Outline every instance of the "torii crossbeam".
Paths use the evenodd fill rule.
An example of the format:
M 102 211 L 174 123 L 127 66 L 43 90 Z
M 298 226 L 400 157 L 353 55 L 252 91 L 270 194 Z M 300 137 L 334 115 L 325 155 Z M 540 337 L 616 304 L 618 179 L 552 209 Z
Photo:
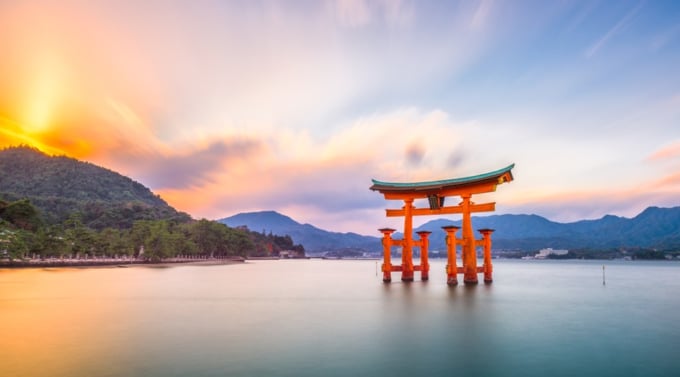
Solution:
M 414 241 L 412 217 L 426 215 L 462 214 L 462 238 L 456 238 L 457 227 L 453 226 L 443 227 L 447 234 L 447 284 L 457 285 L 457 273 L 464 273 L 464 284 L 477 284 L 477 273 L 484 272 L 484 281 L 488 283 L 492 282 L 491 245 L 491 229 L 479 229 L 484 238 L 475 240 L 471 222 L 471 212 L 495 211 L 495 202 L 476 204 L 471 201 L 472 195 L 496 191 L 497 185 L 513 180 L 512 170 L 514 163 L 502 169 L 469 177 L 424 182 L 406 183 L 384 182 L 373 179 L 370 189 L 382 193 L 387 200 L 401 200 L 405 203 L 402 209 L 386 209 L 387 217 L 404 217 L 404 238 L 400 240 L 392 239 L 391 234 L 396 230 L 387 228 L 380 229 L 383 235 L 384 262 L 382 268 L 384 282 L 391 282 L 391 272 L 402 272 L 402 281 L 413 281 L 414 271 L 421 271 L 421 280 L 429 280 L 428 249 L 428 237 L 431 232 L 418 232 L 420 239 Z M 402 246 L 402 265 L 391 264 L 391 246 Z M 477 268 L 476 246 L 484 246 L 484 266 Z M 413 247 L 419 247 L 421 251 L 421 265 L 414 265 L 412 259 Z M 445 198 L 459 195 L 462 200 L 458 205 L 444 206 Z M 415 199 L 428 199 L 429 208 L 416 208 L 412 205 Z M 462 267 L 458 269 L 456 261 L 456 245 L 462 245 Z

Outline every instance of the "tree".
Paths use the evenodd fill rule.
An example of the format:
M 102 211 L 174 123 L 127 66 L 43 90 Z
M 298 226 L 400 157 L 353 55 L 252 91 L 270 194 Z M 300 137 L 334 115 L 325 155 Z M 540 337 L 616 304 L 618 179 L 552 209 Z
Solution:
M 93 253 L 96 245 L 96 233 L 82 224 L 80 213 L 77 212 L 72 214 L 64 224 L 64 237 L 68 246 L 71 246 L 69 251 L 75 254 L 82 253 L 88 254 Z
M 126 242 L 120 230 L 112 228 L 104 228 L 99 234 L 97 238 L 97 250 L 107 256 L 115 256 L 125 254 L 129 255 L 134 252 L 133 248 Z
M 230 255 L 235 255 L 243 257 L 246 257 L 249 253 L 255 249 L 255 244 L 247 234 L 243 231 L 236 229 L 228 228 L 228 243 L 230 247 Z
M 22 236 L 23 230 L 13 230 L 6 228 L 0 228 L 0 255 L 9 258 L 10 262 L 15 259 L 23 259 L 27 251 L 28 253 L 28 248 Z
M 223 224 L 216 222 L 202 219 L 191 225 L 191 238 L 198 248 L 199 253 L 205 254 L 214 257 L 217 255 L 228 255 L 228 228 Z
M 37 243 L 39 250 L 36 250 L 41 256 L 46 257 L 53 257 L 51 256 L 61 257 L 70 252 L 71 248 L 64 236 L 64 228 L 60 225 L 52 225 L 54 226 L 49 226 L 38 231 L 36 235 Z
M 146 240 L 150 237 L 151 233 L 151 221 L 143 220 L 138 220 L 133 223 L 133 226 L 130 232 L 128 241 L 133 249 L 133 253 L 136 255 L 145 244 Z
M 28 199 L 22 199 L 11 203 L 3 202 L 3 205 L 0 205 L 0 217 L 18 228 L 30 231 L 36 231 L 42 224 L 38 212 Z
M 150 260 L 156 262 L 172 256 L 176 255 L 174 248 L 178 242 L 176 233 L 175 236 L 168 231 L 168 221 L 155 221 L 150 223 L 149 233 L 143 244 L 145 248 L 145 257 Z

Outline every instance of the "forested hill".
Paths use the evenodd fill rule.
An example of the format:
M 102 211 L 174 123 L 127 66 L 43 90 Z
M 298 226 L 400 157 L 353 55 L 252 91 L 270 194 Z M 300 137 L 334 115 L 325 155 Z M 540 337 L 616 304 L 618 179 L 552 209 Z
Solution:
M 27 198 L 39 209 L 42 218 L 48 223 L 61 223 L 75 212 L 81 213 L 83 223 L 94 229 L 102 229 L 106 227 L 129 228 L 135 220 L 151 220 L 166 219 L 182 221 L 189 221 L 189 215 L 177 211 L 143 185 L 129 178 L 107 169 L 85 162 L 64 156 L 49 156 L 35 149 L 21 146 L 0 150 L 0 199 L 12 201 Z

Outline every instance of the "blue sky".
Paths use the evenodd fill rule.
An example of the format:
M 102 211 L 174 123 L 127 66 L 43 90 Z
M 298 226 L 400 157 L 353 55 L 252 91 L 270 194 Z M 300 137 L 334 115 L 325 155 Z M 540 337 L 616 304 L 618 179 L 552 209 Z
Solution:
M 441 179 L 483 173 L 515 163 L 515 181 L 478 200 L 497 201 L 497 213 L 535 213 L 560 222 L 606 215 L 633 216 L 649 205 L 672 206 L 680 204 L 680 5 L 674 1 L 265 1 L 147 1 L 6 1 L 0 3 L 0 43 L 5 51 L 0 70 L 0 146 L 30 143 L 50 153 L 71 155 L 118 171 L 146 184 L 173 205 L 197 217 L 221 218 L 243 211 L 276 210 L 327 229 L 373 234 L 378 227 L 401 224 L 385 218 L 383 208 L 399 206 L 368 190 L 370 179 L 409 181 Z

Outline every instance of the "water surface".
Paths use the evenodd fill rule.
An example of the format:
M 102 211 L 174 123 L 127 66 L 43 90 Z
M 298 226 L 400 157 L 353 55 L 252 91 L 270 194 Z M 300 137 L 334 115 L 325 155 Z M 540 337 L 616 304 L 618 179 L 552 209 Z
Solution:
M 494 284 L 451 288 L 445 285 L 444 261 L 433 261 L 430 282 L 401 283 L 396 273 L 392 284 L 383 284 L 373 261 L 280 260 L 251 262 L 226 266 L 175 266 L 168 268 L 131 267 L 121 268 L 0 270 L 0 376 L 416 376 L 680 376 L 680 263 L 606 262 L 606 285 L 602 284 L 602 262 L 566 261 L 495 261 Z

